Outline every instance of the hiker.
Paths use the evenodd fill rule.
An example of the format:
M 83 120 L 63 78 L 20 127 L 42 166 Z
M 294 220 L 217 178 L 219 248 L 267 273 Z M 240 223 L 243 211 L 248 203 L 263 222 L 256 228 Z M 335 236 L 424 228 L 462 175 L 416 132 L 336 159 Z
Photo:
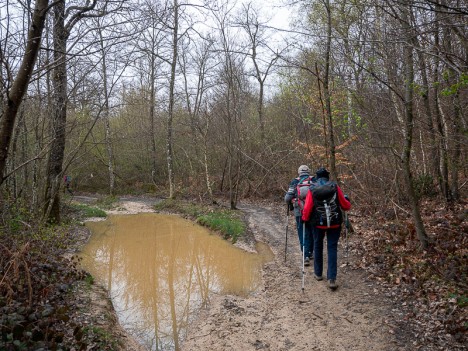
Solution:
M 64 182 L 65 186 L 64 188 L 64 192 L 66 191 L 71 195 L 73 195 L 73 193 L 70 187 L 71 181 L 71 177 L 67 175 L 65 175 L 64 178 Z
M 285 201 L 291 210 L 293 210 L 296 220 L 296 226 L 298 234 L 301 251 L 304 255 L 304 266 L 310 266 L 310 261 L 313 257 L 312 233 L 310 224 L 306 222 L 305 229 L 305 240 L 303 240 L 304 233 L 303 231 L 302 210 L 304 206 L 304 202 L 308 189 L 315 179 L 310 176 L 310 168 L 306 165 L 301 165 L 298 169 L 298 176 L 291 181 L 287 192 L 284 198 Z
M 322 274 L 323 270 L 323 241 L 326 234 L 327 238 L 327 250 L 328 258 L 327 279 L 329 288 L 335 290 L 338 286 L 336 282 L 337 270 L 338 241 L 340 237 L 343 216 L 342 211 L 347 211 L 351 209 L 351 204 L 345 196 L 340 188 L 336 183 L 329 180 L 329 172 L 324 168 L 319 168 L 316 172 L 316 183 L 312 186 L 307 194 L 302 215 L 302 222 L 309 222 L 312 227 L 312 232 L 314 251 L 314 269 L 315 279 L 319 281 L 323 280 Z

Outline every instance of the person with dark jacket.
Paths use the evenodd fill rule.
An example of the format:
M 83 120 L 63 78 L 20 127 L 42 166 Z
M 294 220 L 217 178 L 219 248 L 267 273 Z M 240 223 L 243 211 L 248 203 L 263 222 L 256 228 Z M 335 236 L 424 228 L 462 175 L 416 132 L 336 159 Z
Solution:
M 349 211 L 351 208 L 351 204 L 345 196 L 340 188 L 336 183 L 329 180 L 329 172 L 324 168 L 320 168 L 316 173 L 316 184 L 312 186 L 307 194 L 301 218 L 303 222 L 310 222 L 312 229 L 312 233 L 314 245 L 314 272 L 316 280 L 323 280 L 322 274 L 323 270 L 323 241 L 326 234 L 327 240 L 327 246 L 328 262 L 327 275 L 328 285 L 330 289 L 335 290 L 338 286 L 336 282 L 337 272 L 337 252 L 343 218 L 341 211 Z M 320 191 L 324 192 L 323 188 L 333 195 L 330 202 L 324 201 L 325 197 L 320 197 Z M 328 206 L 324 211 L 322 206 Z
M 314 177 L 310 177 L 310 168 L 306 165 L 301 165 L 298 169 L 298 176 L 291 181 L 287 192 L 285 195 L 284 200 L 293 211 L 296 219 L 296 226 L 298 234 L 301 252 L 305 252 L 304 265 L 309 267 L 313 252 L 312 235 L 310 223 L 305 224 L 305 240 L 303 240 L 304 232 L 303 234 L 302 210 L 304 203 L 306 192 L 314 180 Z M 301 200 L 301 194 L 298 194 L 298 188 L 304 194 Z

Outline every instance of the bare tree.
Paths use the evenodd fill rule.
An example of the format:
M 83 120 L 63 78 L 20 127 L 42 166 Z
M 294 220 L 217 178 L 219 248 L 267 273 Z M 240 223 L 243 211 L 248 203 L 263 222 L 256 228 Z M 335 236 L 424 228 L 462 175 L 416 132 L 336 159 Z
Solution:
M 269 57 L 261 57 L 259 51 L 262 49 L 268 48 L 268 38 L 265 32 L 265 23 L 260 23 L 258 11 L 254 9 L 250 3 L 243 6 L 243 11 L 240 25 L 244 29 L 248 36 L 250 47 L 249 56 L 251 57 L 254 68 L 254 76 L 258 83 L 259 89 L 257 110 L 260 127 L 260 135 L 262 144 L 265 144 L 265 124 L 264 117 L 265 83 L 271 70 L 279 58 L 279 55 L 275 53 Z
M 0 121 L 0 185 L 5 181 L 4 174 L 5 168 L 9 153 L 9 148 L 15 124 L 16 117 L 24 95 L 27 89 L 37 57 L 40 46 L 46 16 L 49 9 L 49 0 L 38 0 L 35 4 L 30 27 L 28 34 L 26 46 L 21 64 L 15 79 L 11 83 L 11 88 L 7 87 L 6 100 L 3 104 L 4 108 Z M 9 77 L 14 75 L 6 61 L 2 58 L 2 65 L 6 65 L 5 68 Z M 2 86 L 8 86 L 3 81 Z M 4 58 L 2 51 L 0 55 Z
M 183 76 L 186 104 L 190 122 L 190 129 L 194 138 L 189 146 L 195 150 L 197 159 L 203 167 L 206 187 L 210 201 L 215 202 L 213 193 L 212 182 L 209 167 L 209 133 L 213 117 L 210 112 L 207 106 L 206 95 L 212 84 L 210 74 L 216 64 L 212 62 L 213 60 L 213 50 L 214 42 L 210 35 L 204 40 L 195 44 L 195 52 L 189 56 L 189 49 L 188 44 L 179 57 L 180 62 L 179 65 Z M 189 65 L 193 66 L 194 70 L 194 89 L 190 87 Z M 202 145 L 201 156 L 199 150 Z M 188 60 L 191 56 L 191 61 Z
M 400 8 L 402 25 L 406 41 L 403 48 L 404 60 L 405 87 L 404 102 L 405 109 L 403 131 L 404 129 L 404 144 L 401 158 L 409 200 L 411 206 L 417 234 L 423 248 L 427 250 L 429 243 L 428 239 L 421 216 L 418 199 L 415 193 L 411 168 L 411 157 L 413 137 L 414 117 L 413 105 L 414 101 L 414 54 L 413 41 L 414 31 L 411 25 L 411 0 L 407 0 Z
M 243 50 L 236 47 L 239 43 L 235 41 L 231 32 L 232 28 L 229 26 L 231 19 L 231 12 L 234 7 L 229 7 L 227 2 L 215 13 L 219 36 L 219 44 L 220 60 L 222 60 L 222 64 L 219 71 L 218 100 L 216 104 L 216 113 L 220 114 L 224 120 L 226 128 L 225 146 L 227 154 L 226 159 L 225 168 L 227 168 L 227 178 L 229 190 L 229 199 L 231 209 L 237 209 L 237 204 L 240 184 L 242 176 L 241 172 L 242 166 L 242 133 L 240 129 L 241 118 L 243 113 L 242 106 L 243 89 L 245 88 L 245 78 L 243 69 L 246 56 L 243 52 Z
M 161 173 L 163 167 L 157 166 L 160 162 L 158 160 L 156 119 L 157 119 L 158 94 L 161 95 L 160 104 L 162 104 L 162 97 L 163 85 L 158 86 L 158 79 L 166 73 L 163 70 L 162 63 L 170 64 L 170 59 L 169 55 L 170 47 L 170 34 L 167 27 L 170 20 L 171 12 L 168 3 L 164 3 L 151 1 L 147 1 L 142 6 L 139 18 L 135 19 L 135 30 L 138 34 L 135 45 L 135 54 L 141 62 L 141 69 L 145 70 L 144 79 L 148 92 L 148 103 L 149 135 L 151 147 L 151 156 L 152 162 L 151 177 L 153 184 L 157 185 L 157 175 Z
M 54 95 L 54 106 L 55 110 L 53 114 L 52 129 L 52 142 L 48 160 L 47 169 L 46 184 L 44 196 L 43 218 L 49 222 L 60 223 L 60 194 L 59 189 L 61 184 L 66 136 L 67 112 L 67 43 L 69 37 L 75 25 L 85 18 L 104 16 L 109 10 L 104 3 L 102 8 L 95 10 L 98 2 L 98 0 L 87 2 L 82 6 L 71 6 L 66 10 L 65 0 L 58 0 L 54 9 L 54 27 L 53 31 L 54 59 L 55 64 L 53 77 Z
M 330 173 L 337 179 L 339 179 L 336 169 L 336 153 L 332 110 L 331 105 L 330 82 L 331 49 L 332 31 L 332 9 L 329 0 L 325 0 L 324 3 L 327 18 L 326 23 L 326 39 L 325 60 L 323 83 L 325 104 L 325 109 L 327 118 L 328 130 L 328 135 L 329 159 Z

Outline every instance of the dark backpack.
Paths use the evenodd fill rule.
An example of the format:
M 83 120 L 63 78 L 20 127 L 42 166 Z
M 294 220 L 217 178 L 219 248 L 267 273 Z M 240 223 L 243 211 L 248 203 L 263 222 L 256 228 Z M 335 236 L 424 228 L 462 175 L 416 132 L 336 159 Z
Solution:
M 298 206 L 302 212 L 307 194 L 314 181 L 314 178 L 309 176 L 304 176 L 298 179 L 299 181 L 296 186 L 297 200 Z
M 310 188 L 313 196 L 314 206 L 311 220 L 314 225 L 319 226 L 330 227 L 334 225 L 342 223 L 342 215 L 338 199 L 337 184 L 331 181 L 319 181 L 318 183 Z

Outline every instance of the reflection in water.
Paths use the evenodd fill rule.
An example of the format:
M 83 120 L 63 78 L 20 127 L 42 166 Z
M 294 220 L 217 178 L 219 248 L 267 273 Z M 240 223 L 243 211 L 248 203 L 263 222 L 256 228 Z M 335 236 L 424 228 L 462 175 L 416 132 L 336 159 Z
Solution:
M 136 335 L 140 341 L 153 350 L 179 350 L 179 341 L 184 338 L 187 325 L 193 312 L 208 303 L 209 293 L 245 295 L 255 290 L 260 280 L 260 267 L 267 260 L 272 260 L 272 252 L 263 248 L 261 255 L 247 253 L 237 248 L 200 226 L 176 216 L 153 214 L 112 216 L 105 221 L 87 223 L 93 234 L 82 255 L 84 267 L 99 281 L 107 287 L 122 325 Z

